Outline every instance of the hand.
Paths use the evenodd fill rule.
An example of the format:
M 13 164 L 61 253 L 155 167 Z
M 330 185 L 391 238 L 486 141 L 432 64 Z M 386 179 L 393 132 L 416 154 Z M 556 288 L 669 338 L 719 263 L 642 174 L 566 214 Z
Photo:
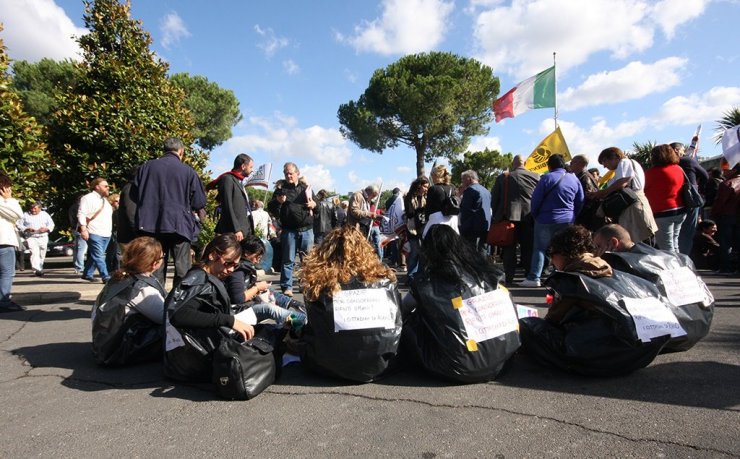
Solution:
M 242 231 L 237 231 L 235 234 L 237 241 L 242 241 L 244 237 Z
M 86 228 L 82 228 L 80 231 L 80 235 L 83 240 L 87 241 L 89 238 L 89 234 L 87 229 Z
M 41 233 L 45 233 L 49 232 L 49 228 L 47 227 L 42 227 L 38 229 L 37 232 Z
M 268 282 L 264 281 L 259 281 L 253 286 L 257 288 L 259 294 L 260 293 L 267 291 L 270 285 Z
M 11 197 L 12 193 L 11 187 L 7 186 L 9 187 L 4 187 L 0 188 L 0 197 L 5 198 L 3 199 L 8 199 Z
M 233 330 L 241 335 L 244 341 L 251 339 L 254 335 L 255 331 L 254 332 L 254 327 L 245 323 L 235 319 L 234 324 L 232 328 Z
M 315 201 L 311 200 L 309 200 L 306 204 L 307 208 L 309 209 L 313 209 L 317 206 L 316 205 Z
M 286 202 L 287 200 L 287 196 L 283 196 L 285 195 L 281 196 L 278 196 L 276 199 L 278 203 L 282 204 Z

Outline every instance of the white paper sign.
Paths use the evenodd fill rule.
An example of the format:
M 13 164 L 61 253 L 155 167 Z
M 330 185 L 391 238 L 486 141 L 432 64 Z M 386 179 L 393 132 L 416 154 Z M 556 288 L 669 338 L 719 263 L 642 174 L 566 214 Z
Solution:
M 179 331 L 174 327 L 170 323 L 167 318 L 166 325 L 166 334 L 165 347 L 166 351 L 170 351 L 178 347 L 185 346 L 185 343 Z
M 372 289 L 343 290 L 335 294 L 333 301 L 335 332 L 346 330 L 356 330 L 376 328 L 395 329 L 395 321 L 398 307 L 388 296 L 385 289 Z
M 664 285 L 667 297 L 676 306 L 680 306 L 697 303 L 702 303 L 705 299 L 705 290 L 696 274 L 688 267 L 682 267 L 680 268 L 662 271 L 659 276 Z
M 685 336 L 686 333 L 671 310 L 657 298 L 642 298 L 638 299 L 625 297 L 623 301 L 626 308 L 634 320 L 638 337 L 644 343 L 650 342 L 652 338 L 668 335 L 674 337 Z
M 240 321 L 249 325 L 256 325 L 258 321 L 254 311 L 251 307 L 246 309 L 235 315 L 235 319 Z
M 518 331 L 518 319 L 509 295 L 501 290 L 495 290 L 462 301 L 462 305 L 459 310 L 468 338 L 476 342 L 480 342 L 500 336 L 512 331 Z

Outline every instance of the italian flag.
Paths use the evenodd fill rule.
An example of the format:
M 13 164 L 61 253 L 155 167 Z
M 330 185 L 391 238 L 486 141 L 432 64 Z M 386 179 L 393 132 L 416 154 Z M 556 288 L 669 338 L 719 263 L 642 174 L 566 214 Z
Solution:
M 495 121 L 498 122 L 503 119 L 517 116 L 531 109 L 555 107 L 555 66 L 553 66 L 521 82 L 503 96 L 492 103 L 495 116 Z

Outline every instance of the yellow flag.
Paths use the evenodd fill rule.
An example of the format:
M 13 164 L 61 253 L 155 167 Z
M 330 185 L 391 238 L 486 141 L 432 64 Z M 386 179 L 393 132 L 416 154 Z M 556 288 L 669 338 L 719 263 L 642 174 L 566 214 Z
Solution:
M 547 161 L 552 154 L 561 154 L 566 162 L 571 161 L 571 156 L 568 147 L 559 127 L 545 138 L 542 141 L 534 150 L 526 160 L 524 166 L 525 169 L 541 174 L 548 172 Z
M 615 171 L 611 170 L 608 170 L 600 179 L 598 185 L 599 189 L 603 189 L 606 188 L 606 185 L 608 181 L 612 179 L 615 175 Z

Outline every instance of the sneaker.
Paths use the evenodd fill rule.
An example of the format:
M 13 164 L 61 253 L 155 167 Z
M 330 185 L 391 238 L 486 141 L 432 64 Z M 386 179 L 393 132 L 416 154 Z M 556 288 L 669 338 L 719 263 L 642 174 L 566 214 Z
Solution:
M 26 309 L 25 307 L 11 301 L 8 302 L 1 305 L 0 306 L 0 313 L 11 312 L 16 312 L 25 311 Z
M 293 293 L 292 289 L 288 288 L 284 289 L 282 289 L 282 293 L 287 296 L 292 297 L 293 297 Z
M 39 277 L 43 277 L 44 275 L 44 271 L 42 270 L 36 270 L 34 273 L 35 276 Z
M 80 278 L 83 280 L 85 280 L 91 282 L 95 282 L 95 279 L 92 277 L 84 276 L 84 275 Z
M 540 287 L 541 285 L 539 280 L 534 280 L 524 279 L 524 280 L 518 283 L 517 285 L 521 287 L 527 287 L 531 288 L 536 287 Z

